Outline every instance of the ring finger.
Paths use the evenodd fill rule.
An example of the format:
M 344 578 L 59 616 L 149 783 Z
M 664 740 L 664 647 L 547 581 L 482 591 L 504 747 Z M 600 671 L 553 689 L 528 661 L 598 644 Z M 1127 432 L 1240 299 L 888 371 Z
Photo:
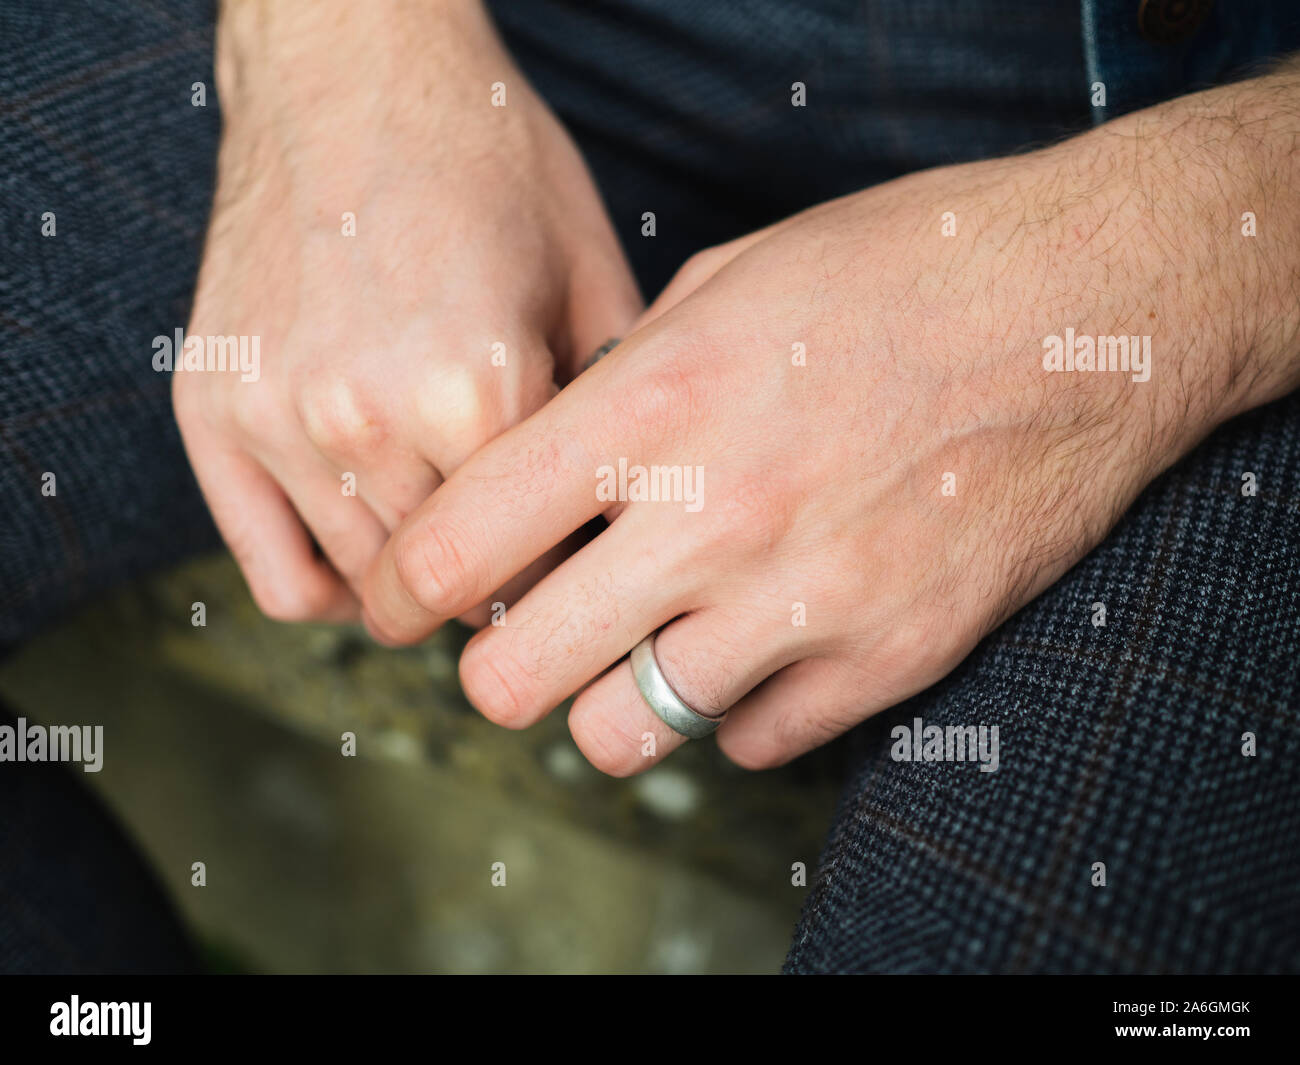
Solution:
M 676 575 L 698 572 L 689 562 L 688 537 L 658 535 L 645 510 L 631 510 L 543 580 L 507 611 L 503 624 L 483 630 L 465 647 L 460 664 L 460 677 L 469 700 L 492 721 L 513 728 L 528 727 L 628 652 L 630 644 L 695 605 L 696 584 Z M 658 545 L 655 550 L 645 550 L 646 542 Z
M 672 690 L 692 709 L 706 717 L 719 717 L 772 674 L 799 660 L 805 652 L 760 603 L 748 609 L 708 608 L 677 619 L 658 632 L 654 646 L 655 660 Z M 578 747 L 593 765 L 612 776 L 624 777 L 646 770 L 686 741 L 659 718 L 643 699 L 628 661 L 624 660 L 581 693 L 571 709 L 568 725 Z

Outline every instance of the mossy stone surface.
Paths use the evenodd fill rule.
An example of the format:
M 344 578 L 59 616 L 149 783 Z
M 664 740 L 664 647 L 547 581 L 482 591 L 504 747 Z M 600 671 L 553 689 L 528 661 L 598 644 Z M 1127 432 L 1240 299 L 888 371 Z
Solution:
M 644 776 L 620 782 L 588 766 L 569 737 L 564 707 L 525 732 L 502 730 L 474 712 L 459 689 L 455 664 L 468 632 L 451 625 L 420 647 L 399 651 L 377 647 L 360 629 L 279 625 L 260 616 L 231 560 L 215 555 L 128 587 L 43 634 L 0 666 L 0 691 L 27 717 L 47 724 L 104 724 L 104 769 L 86 777 L 128 823 L 201 938 L 255 968 L 270 971 L 776 971 L 806 890 L 791 883 L 794 862 L 815 869 L 840 779 L 832 755 L 818 754 L 775 773 L 747 773 L 726 762 L 711 741 L 690 744 Z M 190 885 L 194 861 L 206 864 L 207 886 Z M 342 735 L 355 733 L 357 758 L 342 755 Z M 505 886 L 492 885 L 495 863 L 504 863 Z M 192 624 L 195 603 L 203 603 L 206 625 Z

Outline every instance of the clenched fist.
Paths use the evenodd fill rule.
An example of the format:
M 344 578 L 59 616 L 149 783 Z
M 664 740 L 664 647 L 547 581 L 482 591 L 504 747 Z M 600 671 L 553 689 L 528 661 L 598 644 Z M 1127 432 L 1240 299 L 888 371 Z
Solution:
M 214 207 L 189 330 L 190 336 L 256 336 L 261 359 L 256 381 L 231 373 L 176 373 L 173 400 L 186 448 L 214 517 L 264 612 L 281 619 L 354 618 L 361 578 L 390 532 L 477 448 L 545 403 L 593 348 L 624 330 L 640 309 L 639 295 L 591 180 L 573 143 L 512 63 L 478 5 L 293 3 L 234 0 L 224 6 L 218 36 L 218 85 L 225 123 Z

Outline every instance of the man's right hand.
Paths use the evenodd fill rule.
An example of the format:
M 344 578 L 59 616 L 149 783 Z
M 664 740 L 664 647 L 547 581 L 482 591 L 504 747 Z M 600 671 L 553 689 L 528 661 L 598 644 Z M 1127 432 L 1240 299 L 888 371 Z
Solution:
M 361 578 L 392 530 L 476 449 L 544 404 L 597 345 L 623 331 L 641 308 L 639 295 L 593 183 L 573 143 L 509 58 L 478 4 L 226 1 L 218 32 L 218 80 L 224 123 L 216 196 L 188 334 L 260 337 L 260 376 L 253 382 L 231 372 L 179 372 L 174 377 L 174 405 L 188 455 L 218 525 L 265 613 L 284 620 L 355 618 Z

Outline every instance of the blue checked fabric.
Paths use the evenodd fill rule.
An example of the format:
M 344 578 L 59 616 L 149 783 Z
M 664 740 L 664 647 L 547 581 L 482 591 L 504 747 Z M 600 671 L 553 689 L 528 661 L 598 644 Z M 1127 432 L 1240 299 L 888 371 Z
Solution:
M 852 736 L 853 769 L 786 966 L 791 971 L 1004 971 L 1278 969 L 1297 967 L 1297 628 L 1300 623 L 1300 408 L 1294 398 L 1236 421 L 1148 490 L 1114 534 L 1058 585 L 1000 629 L 947 681 Z M 1014 152 L 1170 95 L 1238 75 L 1260 59 L 1300 46 L 1295 3 L 1219 0 L 1200 32 L 1183 45 L 1151 45 L 1136 32 L 1136 0 L 711 0 L 495 0 L 489 5 L 515 58 L 579 141 L 648 296 L 691 254 L 823 200 L 920 168 Z M 0 0 L 0 646 L 21 640 L 86 596 L 217 542 L 179 445 L 166 379 L 151 371 L 151 338 L 186 322 L 210 200 L 220 119 L 212 74 L 212 0 Z M 890 725 L 920 716 L 927 724 L 999 724 L 1002 767 L 987 775 L 970 765 L 893 763 L 888 757 Z M 194 81 L 207 83 L 208 107 L 189 105 Z M 1107 603 L 1107 627 L 1090 625 L 1092 601 Z M 640 237 L 643 212 L 656 212 L 657 237 Z M 1257 474 L 1258 495 L 1240 495 L 1241 472 Z M 1091 865 L 1106 862 L 1107 887 L 1091 887 Z M 1239 753 L 1244 731 L 1259 737 L 1254 759 Z M 793 83 L 806 85 L 807 108 L 790 107 Z M 43 472 L 57 474 L 57 496 L 40 494 Z M 1107 84 L 1106 107 L 1091 106 L 1093 82 Z M 41 236 L 44 212 L 55 212 L 57 237 Z

